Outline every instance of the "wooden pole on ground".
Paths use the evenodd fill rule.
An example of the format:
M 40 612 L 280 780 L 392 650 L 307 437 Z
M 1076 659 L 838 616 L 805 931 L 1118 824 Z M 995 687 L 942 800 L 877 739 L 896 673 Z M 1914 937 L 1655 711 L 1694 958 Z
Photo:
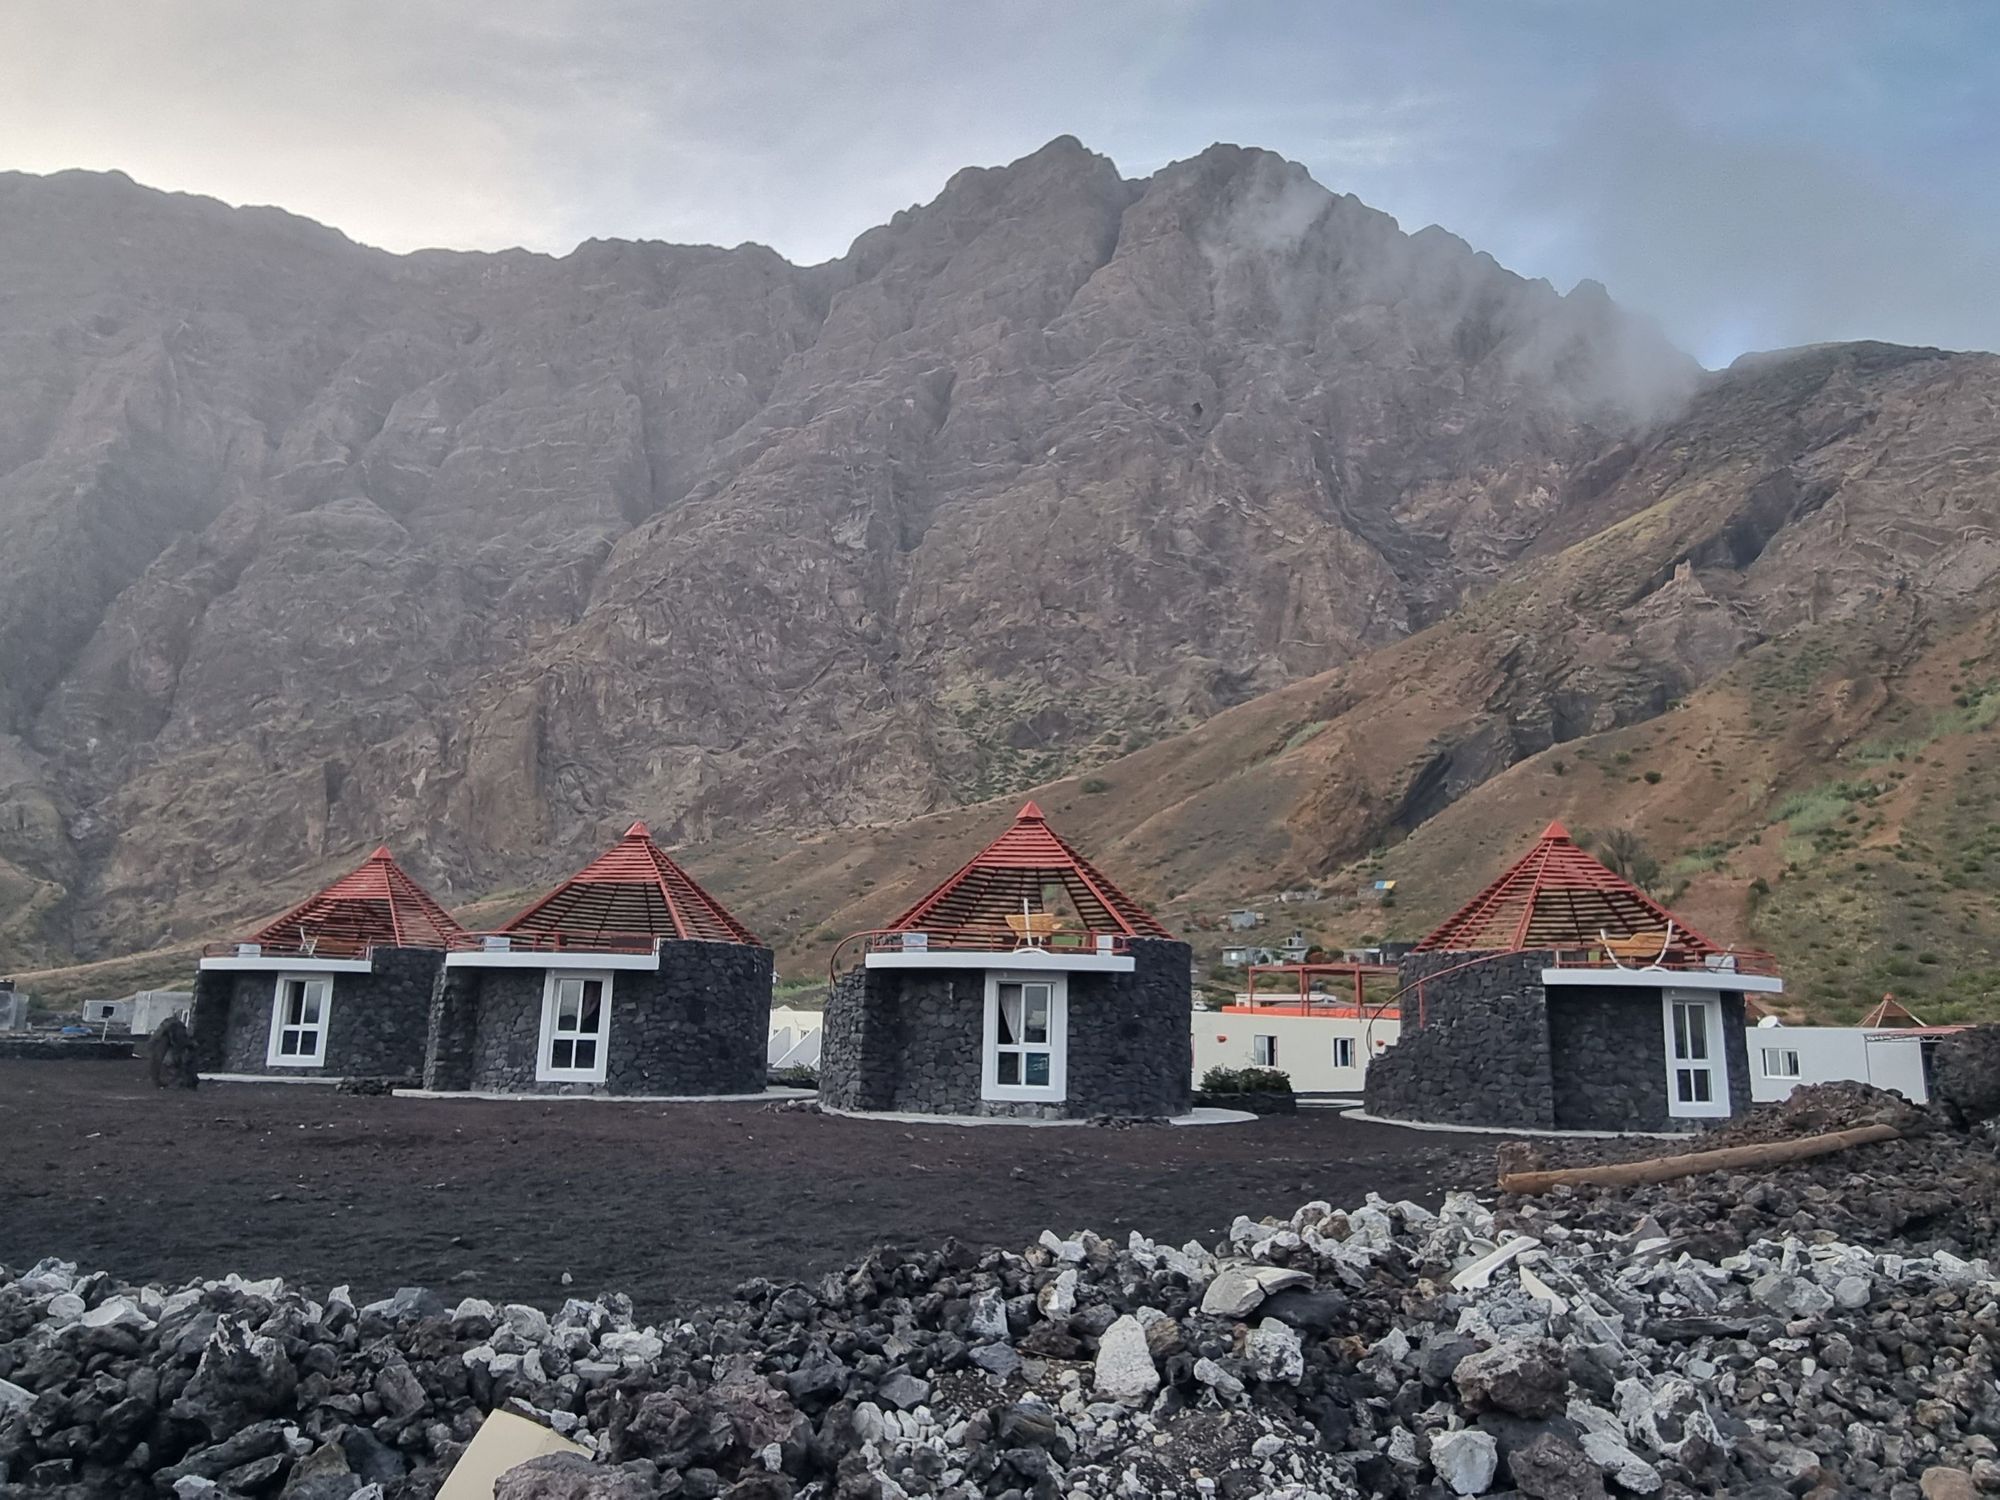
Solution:
M 1876 1124 L 1784 1141 L 1721 1149 L 1596 1166 L 1502 1173 L 1498 1185 L 1503 1194 L 1536 1195 L 1560 1186 L 1583 1185 L 1629 1186 L 1664 1182 L 1709 1172 L 1743 1168 L 1756 1169 L 1838 1152 L 1854 1146 L 1897 1139 L 1903 1133 L 1894 1125 Z

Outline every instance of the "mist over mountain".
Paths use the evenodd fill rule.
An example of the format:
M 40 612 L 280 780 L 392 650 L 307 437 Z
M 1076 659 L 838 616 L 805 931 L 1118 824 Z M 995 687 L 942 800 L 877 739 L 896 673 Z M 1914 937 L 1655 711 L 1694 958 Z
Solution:
M 1647 718 L 1795 621 L 1854 608 L 1832 553 L 1804 553 L 1782 588 L 1736 602 L 1722 596 L 1797 525 L 1844 505 L 1846 476 L 1807 473 L 1829 451 L 1893 471 L 1920 380 L 1928 443 L 1954 431 L 1959 477 L 1991 475 L 1994 361 L 1909 350 L 1834 355 L 1808 391 L 1796 363 L 1710 376 L 1591 282 L 1560 295 L 1435 228 L 1413 234 L 1270 152 L 1219 145 L 1137 182 L 1067 137 L 1003 169 L 969 169 L 826 264 L 800 268 L 770 251 L 591 240 L 569 255 L 376 252 L 292 215 L 149 191 L 115 175 L 0 176 L 0 956 L 6 962 L 91 956 L 212 935 L 383 840 L 448 899 L 532 887 L 643 815 L 665 840 L 746 841 L 901 821 L 1173 746 L 1221 713 L 1392 660 L 1399 643 L 1463 627 L 1516 665 L 1494 692 L 1540 703 L 1544 731 L 1457 756 L 1397 818 L 1330 819 L 1331 786 L 1241 815 L 1319 841 L 1321 869 L 1386 833 L 1399 838 L 1549 742 Z M 1984 478 L 1907 504 L 1873 560 L 1956 609 L 1995 574 L 1992 542 L 1951 536 L 1999 507 Z M 1585 543 L 1643 554 L 1615 606 L 1655 620 L 1581 632 L 1575 617 L 1493 623 L 1493 601 Z M 1669 549 L 1622 539 L 1664 497 L 1709 485 L 1715 526 Z M 1563 698 L 1557 659 L 1622 687 Z M 796 938 L 817 913 L 759 914 Z

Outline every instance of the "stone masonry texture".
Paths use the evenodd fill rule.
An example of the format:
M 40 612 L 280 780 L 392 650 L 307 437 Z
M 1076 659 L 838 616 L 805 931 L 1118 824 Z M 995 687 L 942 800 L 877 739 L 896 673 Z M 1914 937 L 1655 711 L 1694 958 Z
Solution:
M 369 974 L 332 973 L 324 1063 L 318 1068 L 271 1067 L 267 1060 L 278 974 L 271 971 L 201 971 L 196 982 L 193 1028 L 199 1065 L 203 1071 L 334 1078 L 355 1077 L 415 1079 L 423 1072 L 427 1021 L 435 978 L 442 968 L 443 952 L 431 948 L 373 948 Z
M 1191 987 L 1187 944 L 1147 938 L 1131 943 L 1134 967 L 1130 974 L 1069 973 L 1068 982 L 1066 1099 L 1059 1103 L 994 1102 L 981 1099 L 986 972 L 980 969 L 854 969 L 837 980 L 826 1006 L 821 1059 L 821 1099 L 834 1107 L 862 1110 L 1055 1118 L 1114 1116 L 1159 1117 L 1183 1114 L 1191 1107 Z M 1005 954 L 995 956 L 994 969 L 1005 970 Z
M 1548 992 L 1555 1121 L 1557 1128 L 1660 1131 L 1698 1127 L 1700 1123 L 1668 1116 L 1668 1079 L 1662 991 L 1646 988 L 1563 986 Z M 1750 1086 L 1742 995 L 1726 992 L 1719 996 L 1732 1115 L 1750 1107 Z
M 1661 990 L 1605 986 L 1543 987 L 1539 973 L 1554 957 L 1543 951 L 1523 951 L 1467 966 L 1474 954 L 1442 953 L 1411 954 L 1399 968 L 1403 986 L 1425 979 L 1421 1009 L 1414 990 L 1403 998 L 1404 1032 L 1396 1045 L 1370 1063 L 1364 1086 L 1365 1107 L 1372 1115 L 1437 1123 L 1535 1128 L 1662 1131 L 1700 1128 L 1704 1121 L 1669 1117 Z M 1732 1114 L 1748 1109 L 1750 1088 L 1742 995 L 1726 992 L 1719 996 Z
M 725 942 L 667 941 L 660 944 L 658 971 L 610 970 L 611 998 L 604 1083 L 543 1082 L 536 1079 L 546 968 L 460 968 L 441 971 L 431 997 L 425 1083 L 431 1089 L 557 1094 L 678 1095 L 755 1093 L 764 1089 L 773 961 L 770 949 Z M 562 965 L 563 972 L 592 972 L 587 954 Z

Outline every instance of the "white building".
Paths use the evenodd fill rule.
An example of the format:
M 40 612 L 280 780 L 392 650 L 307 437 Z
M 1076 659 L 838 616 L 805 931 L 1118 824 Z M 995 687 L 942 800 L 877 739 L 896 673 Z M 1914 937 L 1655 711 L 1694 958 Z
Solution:
M 141 990 L 130 997 L 130 1028 L 133 1036 L 148 1037 L 171 1017 L 176 1017 L 191 1025 L 192 992 L 164 990 Z
M 1802 1084 L 1855 1080 L 1900 1093 L 1919 1105 L 1928 1101 L 1926 1049 L 1938 1040 L 1936 1030 L 1845 1028 L 1783 1025 L 1768 1018 L 1746 1031 L 1750 1065 L 1752 1099 L 1756 1102 L 1779 1102 Z
M 82 1020 L 87 1025 L 124 1031 L 129 1031 L 133 1012 L 132 1001 L 128 998 L 111 1000 L 89 1000 L 82 1004 Z
M 82 1008 L 82 1018 L 85 1024 L 114 1031 L 125 1031 L 137 1037 L 148 1037 L 171 1016 L 177 1015 L 184 1021 L 189 1021 L 193 998 L 192 993 L 166 990 L 142 990 L 122 999 L 85 1001 Z
M 1217 1011 L 1196 1010 L 1191 1021 L 1195 1083 L 1211 1068 L 1273 1067 L 1288 1074 L 1295 1092 L 1359 1095 L 1369 1060 L 1394 1044 L 1401 1032 L 1397 1011 L 1363 1011 L 1330 1000 L 1302 1007 L 1295 1001 L 1249 1005 L 1247 996 L 1238 996 L 1238 1003 Z

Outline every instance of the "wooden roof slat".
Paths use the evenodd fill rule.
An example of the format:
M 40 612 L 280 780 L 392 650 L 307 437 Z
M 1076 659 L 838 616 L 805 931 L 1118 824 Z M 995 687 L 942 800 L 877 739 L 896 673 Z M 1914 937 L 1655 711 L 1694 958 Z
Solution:
M 1039 910 L 1044 885 L 1061 884 L 1089 933 L 1164 938 L 1172 936 L 1163 925 L 1049 827 L 1043 811 L 1032 801 L 1023 806 L 1012 825 L 950 877 L 904 912 L 886 930 L 891 932 L 986 924 L 1000 926 L 1008 915 L 1021 912 L 1023 899 Z
M 1415 951 L 1478 951 L 1584 947 L 1597 942 L 1601 936 L 1625 937 L 1666 932 L 1670 924 L 1682 947 L 1694 953 L 1721 953 L 1721 948 L 1576 845 L 1561 823 L 1552 821 L 1535 845 L 1519 860 L 1415 946 Z
M 551 934 L 584 941 L 609 935 L 734 942 L 760 946 L 758 938 L 707 892 L 651 839 L 646 823 L 635 821 L 616 845 L 498 929 L 504 933 Z
M 465 932 L 458 922 L 396 863 L 387 847 L 381 845 L 358 869 L 268 923 L 249 940 L 275 948 L 399 946 L 443 948 Z

